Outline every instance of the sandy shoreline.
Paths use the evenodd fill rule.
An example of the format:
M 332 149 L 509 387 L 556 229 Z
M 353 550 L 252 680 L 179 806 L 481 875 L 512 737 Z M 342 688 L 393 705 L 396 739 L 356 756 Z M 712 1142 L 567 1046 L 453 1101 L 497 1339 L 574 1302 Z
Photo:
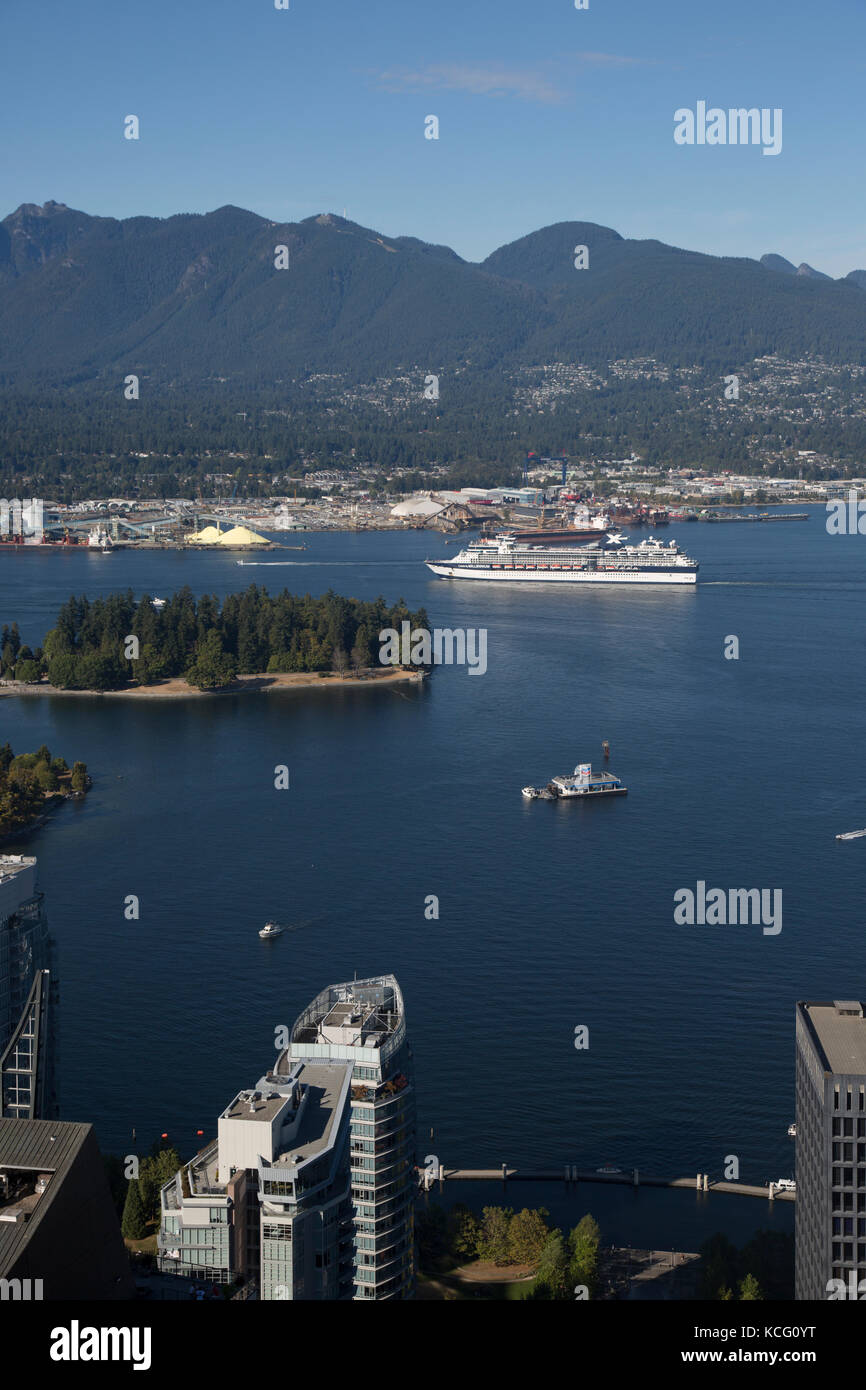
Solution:
M 152 686 L 131 686 L 125 689 L 106 691 L 78 690 L 63 690 L 44 683 L 29 685 L 13 681 L 0 685 L 0 697 L 5 695 L 155 699 L 215 697 L 249 692 L 268 693 L 288 689 L 331 689 L 365 687 L 422 681 L 424 672 L 398 669 L 361 677 L 347 676 L 341 679 L 338 675 L 323 678 L 317 673 L 269 673 L 242 675 L 229 687 L 216 691 L 202 691 L 191 686 L 181 677 L 170 678 Z

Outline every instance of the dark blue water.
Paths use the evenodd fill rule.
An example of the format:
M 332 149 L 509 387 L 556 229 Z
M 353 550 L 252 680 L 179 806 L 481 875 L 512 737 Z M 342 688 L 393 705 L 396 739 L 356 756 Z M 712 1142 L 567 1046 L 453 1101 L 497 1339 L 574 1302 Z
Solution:
M 0 622 L 17 618 L 27 640 L 39 640 L 69 592 L 106 593 L 122 587 L 164 596 L 183 584 L 220 595 L 256 583 L 424 604 L 434 626 L 487 626 L 489 671 L 482 678 L 444 667 L 422 689 L 348 690 L 154 702 L 69 697 L 0 699 L 0 738 L 86 760 L 96 783 L 83 808 L 68 808 L 21 848 L 37 854 L 62 966 L 62 1103 L 65 1116 L 93 1120 L 104 1148 L 127 1152 L 131 1136 L 167 1132 L 186 1151 L 238 1088 L 256 1080 L 270 1059 L 274 1027 L 289 1022 L 328 981 L 393 970 L 403 985 L 417 1066 L 421 1155 L 432 1124 L 435 1151 L 446 1165 L 636 1165 L 649 1174 L 721 1173 L 726 1155 L 737 1154 L 746 1181 L 790 1173 L 795 1000 L 862 996 L 866 956 L 861 915 L 866 842 L 836 843 L 836 832 L 866 826 L 866 741 L 864 735 L 866 538 L 827 536 L 820 508 L 807 523 L 669 528 L 702 565 L 696 591 L 463 586 L 434 579 L 420 561 L 455 548 L 428 534 L 307 535 L 308 550 L 284 566 L 238 569 L 231 554 L 0 554 Z M 703 878 L 710 886 L 782 889 L 784 930 L 773 938 L 756 926 L 684 927 L 673 924 L 673 894 Z M 590 806 L 524 803 L 519 788 L 600 756 L 604 737 L 630 795 Z M 260 942 L 255 931 L 271 915 L 294 927 L 277 942 Z M 141 896 L 141 921 L 125 922 L 122 902 L 131 892 Z M 291 790 L 273 789 L 275 764 L 290 766 Z M 740 637 L 740 660 L 723 659 L 726 635 Z M 590 1027 L 589 1052 L 572 1046 L 577 1024 Z M 426 895 L 440 897 L 439 921 L 424 919 Z

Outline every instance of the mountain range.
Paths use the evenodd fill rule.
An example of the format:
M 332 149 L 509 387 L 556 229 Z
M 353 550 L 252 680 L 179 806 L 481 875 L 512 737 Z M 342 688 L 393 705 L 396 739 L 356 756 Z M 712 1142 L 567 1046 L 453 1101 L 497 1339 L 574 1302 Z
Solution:
M 646 355 L 676 366 L 692 364 L 732 370 L 765 353 L 861 363 L 866 359 L 866 270 L 855 270 L 839 281 L 773 254 L 757 260 L 705 255 L 650 240 L 628 240 L 609 228 L 587 222 L 563 222 L 542 228 L 496 250 L 481 263 L 464 262 L 452 249 L 405 236 L 391 237 L 328 213 L 284 225 L 230 205 L 202 215 L 114 220 L 51 203 L 22 205 L 0 223 L 0 381 L 7 386 L 117 381 L 129 373 L 190 385 L 219 377 L 277 384 L 314 373 L 339 372 L 359 380 L 411 366 L 435 373 L 450 369 L 480 372 L 559 361 L 592 363 Z M 577 247 L 588 248 L 588 268 L 575 269 Z M 289 267 L 276 269 L 278 255 Z

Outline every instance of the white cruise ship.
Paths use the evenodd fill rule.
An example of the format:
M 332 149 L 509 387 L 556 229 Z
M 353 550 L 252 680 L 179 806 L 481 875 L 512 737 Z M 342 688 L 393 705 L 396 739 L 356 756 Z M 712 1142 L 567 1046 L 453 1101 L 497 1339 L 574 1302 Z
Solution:
M 477 540 L 449 559 L 425 562 L 433 573 L 443 578 L 518 582 L 692 584 L 696 583 L 698 564 L 680 551 L 675 541 L 665 544 L 653 537 L 634 545 L 624 545 L 620 535 L 607 535 L 608 544 L 597 542 L 579 548 L 532 545 L 504 532 L 493 540 Z

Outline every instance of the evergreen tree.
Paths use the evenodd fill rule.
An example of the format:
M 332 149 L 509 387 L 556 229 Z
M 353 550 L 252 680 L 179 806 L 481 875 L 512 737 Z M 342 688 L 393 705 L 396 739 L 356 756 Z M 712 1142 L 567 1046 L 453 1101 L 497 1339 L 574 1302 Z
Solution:
M 71 791 L 78 793 L 87 791 L 87 768 L 85 763 L 80 761 L 74 762 L 70 782 Z
M 573 1284 L 585 1284 L 591 1297 L 596 1293 L 598 1285 L 598 1265 L 600 1241 L 600 1233 L 598 1225 L 592 1216 L 587 1213 L 571 1232 L 568 1241 L 568 1248 L 570 1256 L 570 1273 Z
M 739 1285 L 739 1297 L 741 1301 L 763 1301 L 763 1296 L 758 1282 L 752 1274 L 747 1274 L 741 1281 Z
M 140 1240 L 145 1238 L 147 1234 L 147 1228 L 144 1209 L 137 1179 L 131 1179 L 129 1183 L 121 1226 L 123 1236 L 129 1240 Z

